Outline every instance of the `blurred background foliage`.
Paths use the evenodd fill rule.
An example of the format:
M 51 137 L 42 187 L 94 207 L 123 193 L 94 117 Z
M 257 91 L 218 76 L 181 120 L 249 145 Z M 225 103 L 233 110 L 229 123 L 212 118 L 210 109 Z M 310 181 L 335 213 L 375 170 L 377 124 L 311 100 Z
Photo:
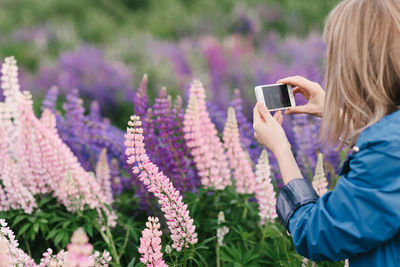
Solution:
M 247 91 L 256 83 L 270 81 L 254 78 L 256 74 L 242 78 L 242 85 L 235 79 L 225 78 L 216 86 L 213 77 L 218 76 L 222 77 L 220 69 L 234 63 L 229 61 L 234 55 L 226 49 L 235 35 L 240 35 L 242 43 L 249 42 L 248 46 L 256 52 L 254 58 L 267 52 L 259 47 L 265 45 L 265 38 L 272 35 L 277 40 L 282 39 L 285 46 L 294 37 L 300 39 L 307 38 L 310 33 L 321 33 L 326 15 L 339 0 L 253 0 L 249 1 L 239 0 L 96 0 L 0 0 L 0 57 L 14 55 L 22 69 L 22 87 L 32 91 L 35 99 L 41 99 L 48 88 L 53 85 L 72 88 L 77 86 L 83 92 L 82 97 L 91 100 L 98 100 L 96 93 L 87 93 L 88 90 L 103 90 L 105 95 L 115 91 L 115 103 L 100 101 L 103 114 L 110 117 L 112 122 L 122 127 L 127 119 L 117 119 L 129 112 L 134 88 L 137 86 L 143 73 L 149 73 L 149 96 L 153 100 L 161 86 L 166 86 L 173 96 L 182 91 L 193 77 L 198 77 L 213 90 L 222 90 L 220 86 L 229 87 L 232 93 L 234 88 L 248 86 Z M 243 69 L 251 68 L 255 65 L 254 60 L 243 55 L 240 60 Z M 104 81 L 96 82 L 103 73 L 106 84 L 110 77 L 116 77 L 107 88 L 93 88 Z M 212 53 L 222 53 L 226 60 L 213 65 L 219 58 Z M 82 65 L 78 72 L 70 67 Z M 246 97 L 251 100 L 252 95 L 250 91 Z M 221 46 L 220 52 L 214 50 Z M 287 74 L 281 71 L 281 75 Z

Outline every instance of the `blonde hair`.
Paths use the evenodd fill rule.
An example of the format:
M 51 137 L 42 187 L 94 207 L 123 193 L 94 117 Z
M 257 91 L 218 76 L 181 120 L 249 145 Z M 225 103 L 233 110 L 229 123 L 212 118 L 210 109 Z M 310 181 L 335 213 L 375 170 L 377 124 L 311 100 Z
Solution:
M 400 0 L 344 0 L 328 16 L 324 32 L 324 38 L 327 44 L 327 57 L 325 78 L 326 96 L 321 129 L 321 137 L 333 144 L 342 136 L 342 144 L 347 139 L 353 145 L 361 132 L 366 128 L 379 120 L 384 116 L 398 109 L 400 104 Z

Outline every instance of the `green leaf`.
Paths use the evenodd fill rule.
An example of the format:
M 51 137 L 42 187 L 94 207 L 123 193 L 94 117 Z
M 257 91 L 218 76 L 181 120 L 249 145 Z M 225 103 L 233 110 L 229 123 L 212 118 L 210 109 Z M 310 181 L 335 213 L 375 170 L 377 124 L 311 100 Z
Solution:
M 92 224 L 87 224 L 85 230 L 90 237 L 94 236 L 93 235 L 93 228 Z
M 55 236 L 54 240 L 54 244 L 57 245 L 60 243 L 63 238 L 65 233 L 64 232 L 60 232 Z
M 54 229 L 50 231 L 46 238 L 48 240 L 53 238 L 60 230 L 61 229 L 55 228 Z
M 133 258 L 132 259 L 129 263 L 127 267 L 133 267 L 135 262 L 135 257 Z
M 32 225 L 27 223 L 23 225 L 18 232 L 18 236 L 20 236 L 24 234 L 28 229 L 28 228 Z
M 19 215 L 15 218 L 11 227 L 12 228 L 20 222 L 25 219 L 26 219 L 27 216 L 25 214 L 23 215 Z
M 33 230 L 35 234 L 37 234 L 39 230 L 39 223 L 37 222 L 36 221 L 33 225 Z

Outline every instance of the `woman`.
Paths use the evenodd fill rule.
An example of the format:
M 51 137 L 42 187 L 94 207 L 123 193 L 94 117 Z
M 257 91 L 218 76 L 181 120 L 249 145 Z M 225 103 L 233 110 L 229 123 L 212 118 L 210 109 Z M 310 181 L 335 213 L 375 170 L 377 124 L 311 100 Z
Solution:
M 333 144 L 340 140 L 341 145 L 351 145 L 353 153 L 347 158 L 340 172 L 341 177 L 333 191 L 327 193 L 319 198 L 308 181 L 304 179 L 292 154 L 290 145 L 281 126 L 283 116 L 277 111 L 273 118 L 264 104 L 257 104 L 254 110 L 254 128 L 256 138 L 273 152 L 277 158 L 285 186 L 281 191 L 277 200 L 277 213 L 291 234 L 298 253 L 313 260 L 328 260 L 337 261 L 350 258 L 350 266 L 400 266 L 400 82 L 400 0 L 347 0 L 341 2 L 329 15 L 324 32 L 324 38 L 327 44 L 326 95 L 318 84 L 298 76 L 283 79 L 278 82 L 295 86 L 294 92 L 302 94 L 308 99 L 308 104 L 287 110 L 285 114 L 298 113 L 306 113 L 322 117 L 320 136 Z

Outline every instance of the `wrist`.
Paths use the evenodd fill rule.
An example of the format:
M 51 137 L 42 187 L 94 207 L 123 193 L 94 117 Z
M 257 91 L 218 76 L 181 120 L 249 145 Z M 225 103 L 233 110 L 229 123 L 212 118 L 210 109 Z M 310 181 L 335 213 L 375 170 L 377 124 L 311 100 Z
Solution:
M 288 156 L 293 155 L 290 144 L 289 143 L 286 145 L 280 146 L 276 149 L 273 152 L 273 153 L 278 161 L 281 159 L 287 158 Z

